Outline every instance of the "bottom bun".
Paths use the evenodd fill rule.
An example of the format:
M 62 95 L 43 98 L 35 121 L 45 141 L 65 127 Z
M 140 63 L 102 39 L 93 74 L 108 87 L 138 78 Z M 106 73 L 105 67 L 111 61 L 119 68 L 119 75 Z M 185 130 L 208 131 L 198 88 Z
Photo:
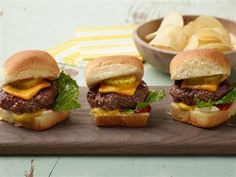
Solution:
M 32 118 L 31 122 L 28 122 L 22 123 L 14 121 L 14 119 L 11 113 L 11 112 L 5 110 L 0 108 L 0 121 L 1 119 L 3 120 L 13 124 L 16 126 L 24 127 L 27 128 L 40 131 L 43 130 L 47 129 L 64 120 L 69 116 L 70 112 L 55 112 L 51 110 L 46 110 L 42 112 L 39 116 Z
M 130 115 L 111 115 L 97 116 L 94 114 L 92 114 L 92 116 L 96 124 L 96 126 L 100 126 L 109 127 L 109 126 L 114 127 L 118 126 L 129 127 L 144 127 L 146 126 L 149 115 L 149 113 L 134 113 Z
M 178 121 L 184 122 L 195 126 L 197 127 L 206 128 L 211 128 L 221 124 L 222 123 L 229 119 L 230 119 L 230 117 L 236 113 L 236 103 L 233 103 L 231 107 L 227 110 L 221 111 L 221 110 L 209 112 L 203 112 L 198 110 L 194 110 L 186 111 L 179 108 L 176 103 L 171 103 L 171 114 L 174 119 Z

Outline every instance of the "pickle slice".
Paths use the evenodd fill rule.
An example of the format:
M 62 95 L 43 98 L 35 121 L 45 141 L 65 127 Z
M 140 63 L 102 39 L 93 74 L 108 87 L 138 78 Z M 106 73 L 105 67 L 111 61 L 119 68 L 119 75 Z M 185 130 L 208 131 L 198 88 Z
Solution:
M 41 83 L 43 79 L 41 78 L 35 78 L 33 79 L 26 79 L 14 82 L 13 84 L 12 82 L 12 86 L 16 88 L 22 89 L 26 89 L 31 88 L 40 83 L 40 81 Z
M 221 82 L 223 77 L 223 75 L 217 75 L 213 76 L 209 76 L 205 77 L 193 78 L 187 79 L 183 82 L 187 83 L 187 85 L 197 85 L 212 84 L 217 84 Z
M 115 85 L 113 86 L 121 85 L 125 85 L 134 83 L 136 81 L 136 77 L 134 76 L 120 76 L 122 77 L 113 78 L 105 80 L 104 82 L 109 85 Z
M 192 78 L 184 80 L 181 86 L 181 88 L 185 88 L 200 89 L 212 91 L 216 91 L 218 87 L 218 86 L 226 77 L 222 75 L 215 75 L 213 76 L 202 77 L 196 78 Z

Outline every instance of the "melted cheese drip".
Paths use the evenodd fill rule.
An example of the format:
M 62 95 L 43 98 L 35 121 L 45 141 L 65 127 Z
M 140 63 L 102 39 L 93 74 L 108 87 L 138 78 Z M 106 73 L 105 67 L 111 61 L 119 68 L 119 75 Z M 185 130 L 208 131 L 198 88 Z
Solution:
M 42 114 L 42 110 L 37 111 L 32 113 L 26 113 L 20 114 L 12 113 L 12 115 L 14 119 L 14 121 L 22 123 L 30 123 L 32 120 L 32 118 L 36 117 Z
M 101 108 L 93 108 L 92 110 L 91 108 L 91 113 L 96 116 L 109 116 L 114 115 L 112 116 L 117 115 L 121 115 L 120 111 L 118 110 L 120 109 L 109 110 L 105 110 Z
M 27 100 L 29 100 L 38 93 L 41 89 L 46 88 L 51 86 L 50 82 L 48 82 L 44 80 L 41 81 L 41 82 L 31 88 L 23 89 L 16 88 L 10 85 L 7 85 L 3 86 L 3 91 L 4 91 L 17 97 Z

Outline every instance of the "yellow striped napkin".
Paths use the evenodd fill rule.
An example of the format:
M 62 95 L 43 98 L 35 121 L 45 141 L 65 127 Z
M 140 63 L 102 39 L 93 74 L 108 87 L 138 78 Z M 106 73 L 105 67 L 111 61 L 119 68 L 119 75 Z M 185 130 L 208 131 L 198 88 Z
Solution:
M 100 56 L 119 55 L 132 55 L 142 59 L 137 51 L 132 38 L 132 33 L 135 26 L 133 25 L 127 25 L 125 26 L 121 26 L 99 27 L 81 27 L 76 30 L 76 37 L 62 44 L 48 50 L 50 54 L 54 56 L 58 62 L 59 62 L 75 66 L 85 66 L 86 62 L 92 59 Z

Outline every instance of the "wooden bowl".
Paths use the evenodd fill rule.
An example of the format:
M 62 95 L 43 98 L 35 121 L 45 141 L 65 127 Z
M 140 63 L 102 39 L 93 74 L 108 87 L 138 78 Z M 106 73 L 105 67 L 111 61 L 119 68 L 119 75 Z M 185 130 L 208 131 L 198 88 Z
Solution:
M 169 65 L 172 59 L 177 53 L 178 52 L 164 50 L 162 49 L 156 48 L 148 44 L 149 41 L 146 41 L 145 38 L 146 35 L 156 31 L 159 27 L 161 23 L 162 19 L 161 17 L 160 19 L 156 19 L 145 23 L 137 27 L 133 34 L 133 39 L 135 43 L 137 49 L 140 54 L 144 59 L 146 61 L 161 71 L 167 73 L 169 73 Z M 228 31 L 235 35 L 236 35 L 236 22 L 220 18 L 217 18 L 225 27 Z M 224 53 L 230 61 L 232 66 L 236 66 L 236 50 L 225 52 Z M 185 15 L 187 16 L 183 16 L 184 21 L 184 25 L 191 21 L 195 20 L 198 16 L 189 16 Z

